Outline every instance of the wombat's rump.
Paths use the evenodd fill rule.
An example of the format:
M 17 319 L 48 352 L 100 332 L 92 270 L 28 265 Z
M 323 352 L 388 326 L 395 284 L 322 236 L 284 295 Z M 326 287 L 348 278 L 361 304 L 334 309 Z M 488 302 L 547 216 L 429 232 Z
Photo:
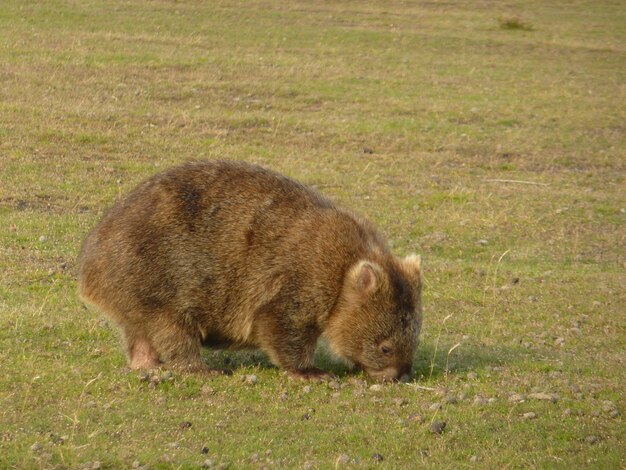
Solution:
M 232 162 L 195 162 L 179 166 L 148 179 L 113 207 L 86 239 L 80 257 L 79 288 L 82 298 L 110 316 L 122 328 L 132 368 L 153 368 L 164 362 L 172 367 L 195 371 L 209 370 L 200 357 L 200 347 L 261 348 L 275 364 L 300 377 L 315 377 L 325 374 L 311 365 L 317 338 L 325 336 L 333 352 L 363 367 L 370 375 L 382 379 L 395 378 L 409 372 L 421 324 L 421 289 L 419 256 L 397 259 L 390 254 L 382 238 L 368 222 L 333 204 L 318 193 L 290 179 L 257 166 Z

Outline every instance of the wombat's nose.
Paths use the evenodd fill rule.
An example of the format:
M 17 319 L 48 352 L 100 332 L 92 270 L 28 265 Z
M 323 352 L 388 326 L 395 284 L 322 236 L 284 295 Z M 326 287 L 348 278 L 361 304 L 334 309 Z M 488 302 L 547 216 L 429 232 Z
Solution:
M 398 374 L 397 372 L 396 380 L 400 381 L 401 382 L 409 382 L 411 379 L 411 372 L 412 366 L 410 363 L 409 365 L 403 366 L 398 369 Z
M 411 381 L 411 374 L 407 373 L 400 375 L 397 380 L 400 382 L 402 382 L 406 383 Z

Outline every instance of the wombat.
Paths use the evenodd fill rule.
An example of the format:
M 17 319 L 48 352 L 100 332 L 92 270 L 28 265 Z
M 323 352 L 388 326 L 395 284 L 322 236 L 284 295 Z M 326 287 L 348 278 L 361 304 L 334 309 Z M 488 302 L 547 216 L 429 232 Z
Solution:
M 400 260 L 391 255 L 383 238 L 368 221 L 335 205 L 314 190 L 277 173 L 247 163 L 223 162 L 190 162 L 151 177 L 114 206 L 87 237 L 81 251 L 78 283 L 81 298 L 109 315 L 123 332 L 131 369 L 154 368 L 162 364 L 186 371 L 213 372 L 201 359 L 201 347 L 228 348 L 261 348 L 274 364 L 286 370 L 290 376 L 302 378 L 324 378 L 330 374 L 312 366 L 317 339 L 324 337 L 333 353 L 364 369 L 372 378 L 389 381 L 410 373 L 421 326 L 421 289 L 420 256 L 412 255 Z

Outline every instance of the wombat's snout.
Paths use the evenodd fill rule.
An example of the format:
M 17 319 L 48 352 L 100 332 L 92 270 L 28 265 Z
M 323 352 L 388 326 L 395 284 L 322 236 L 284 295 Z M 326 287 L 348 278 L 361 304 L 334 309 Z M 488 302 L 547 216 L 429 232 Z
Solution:
M 390 366 L 386 368 L 379 370 L 366 370 L 369 376 L 376 380 L 385 382 L 389 381 L 393 381 L 408 382 L 411 376 L 411 370 L 412 366 L 410 363 L 409 365 L 399 366 L 401 367 L 394 366 Z

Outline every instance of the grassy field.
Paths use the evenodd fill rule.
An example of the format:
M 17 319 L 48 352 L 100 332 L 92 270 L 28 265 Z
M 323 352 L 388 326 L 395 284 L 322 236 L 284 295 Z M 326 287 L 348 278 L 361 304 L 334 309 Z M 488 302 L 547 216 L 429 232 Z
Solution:
M 456 468 L 625 468 L 626 360 L 625 237 L 626 10 L 622 1 L 278 2 L 3 0 L 0 14 L 0 468 L 196 468 L 202 465 L 233 468 Z M 376 385 L 333 364 L 339 379 L 325 384 L 292 382 L 259 353 L 206 352 L 207 362 L 236 368 L 233 376 L 211 380 L 162 372 L 140 375 L 129 372 L 115 329 L 76 298 L 76 258 L 82 239 L 110 204 L 144 178 L 177 163 L 198 158 L 244 160 L 262 164 L 317 187 L 333 199 L 369 217 L 381 228 L 398 254 L 421 253 L 425 262 L 424 327 L 412 383 Z M 443 434 L 429 432 L 434 421 L 446 422 Z

